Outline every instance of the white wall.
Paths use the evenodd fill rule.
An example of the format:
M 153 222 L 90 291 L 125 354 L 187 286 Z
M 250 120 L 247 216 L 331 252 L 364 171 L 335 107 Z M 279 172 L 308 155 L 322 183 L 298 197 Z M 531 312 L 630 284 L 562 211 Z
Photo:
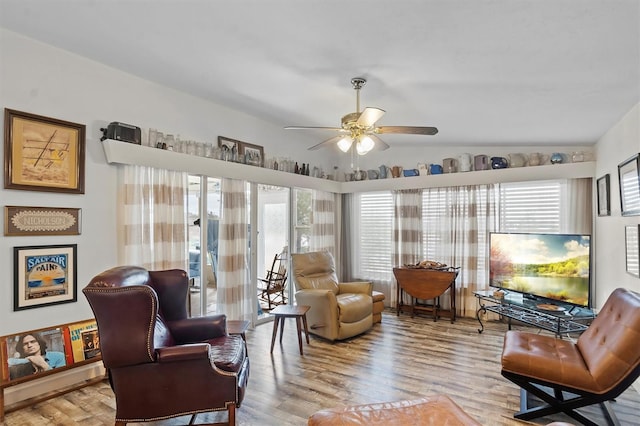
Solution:
M 77 236 L 35 237 L 2 237 L 0 244 L 0 298 L 0 335 L 93 317 L 82 293 L 78 291 L 78 303 L 13 312 L 13 247 L 19 246 L 78 243 L 78 287 L 79 291 L 97 273 L 116 264 L 116 167 L 106 164 L 100 140 L 100 129 L 113 120 L 137 125 L 144 129 L 152 127 L 162 131 L 201 141 L 215 141 L 221 135 L 265 146 L 266 155 L 284 155 L 304 161 L 318 161 L 321 157 L 306 150 L 307 143 L 285 143 L 293 134 L 249 116 L 149 82 L 89 60 L 29 39 L 0 28 L 0 107 L 14 109 L 73 122 L 86 124 L 86 152 L 85 195 L 77 195 L 1 189 L 0 193 L 1 205 L 64 207 L 78 207 L 82 209 L 82 234 Z
M 640 153 L 640 104 L 638 104 L 630 111 L 611 129 L 600 139 L 596 146 L 596 178 L 600 178 L 606 174 L 610 174 L 611 216 L 596 217 L 595 236 L 597 252 L 595 256 L 596 272 L 596 306 L 600 307 L 612 291 L 619 287 L 625 287 L 640 293 L 640 279 L 627 273 L 625 266 L 625 234 L 624 229 L 626 225 L 638 225 L 640 221 L 640 216 L 622 217 L 621 211 L 617 165 L 633 155 Z

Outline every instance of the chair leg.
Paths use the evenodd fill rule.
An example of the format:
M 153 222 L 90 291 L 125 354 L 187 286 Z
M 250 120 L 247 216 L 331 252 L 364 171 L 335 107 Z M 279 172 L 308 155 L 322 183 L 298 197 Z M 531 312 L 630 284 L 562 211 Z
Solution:
M 228 405 L 228 422 L 229 426 L 235 426 L 236 422 L 235 416 L 236 412 L 236 404 L 234 403 Z
M 595 404 L 599 401 L 592 398 L 578 395 L 574 397 L 560 400 L 555 398 L 556 389 L 554 389 L 554 396 L 539 386 L 529 382 L 523 381 L 516 382 L 521 388 L 521 397 L 520 412 L 514 414 L 514 418 L 522 420 L 529 420 L 557 413 L 562 412 L 586 426 L 599 426 L 599 424 L 594 422 L 576 411 L 575 409 Z M 620 424 L 608 401 L 600 403 L 606 420 L 609 426 L 619 426 Z M 529 408 L 527 401 L 527 395 L 528 391 L 542 400 L 547 404 L 541 406 Z

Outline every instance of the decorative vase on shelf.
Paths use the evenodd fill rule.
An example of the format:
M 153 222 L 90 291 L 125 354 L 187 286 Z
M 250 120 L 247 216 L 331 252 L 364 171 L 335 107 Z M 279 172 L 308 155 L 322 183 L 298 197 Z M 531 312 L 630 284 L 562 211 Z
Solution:
M 553 153 L 550 158 L 551 165 L 552 164 L 559 164 L 563 163 L 564 159 L 564 158 L 563 154 L 559 153 Z

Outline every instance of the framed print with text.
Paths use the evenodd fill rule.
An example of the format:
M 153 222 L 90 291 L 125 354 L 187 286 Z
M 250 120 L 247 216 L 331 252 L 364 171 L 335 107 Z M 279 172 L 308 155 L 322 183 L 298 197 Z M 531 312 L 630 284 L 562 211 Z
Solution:
M 50 305 L 77 302 L 77 244 L 65 245 L 36 246 L 22 247 L 14 247 L 14 311 L 35 308 Z
M 81 209 L 77 208 L 41 207 L 13 206 L 5 206 L 5 220 L 4 235 L 9 236 L 32 236 L 55 235 L 79 235 L 81 230 Z
M 5 135 L 4 155 L 5 159 L 4 184 L 5 189 L 11 189 L 84 194 L 85 138 L 85 125 L 60 120 L 5 108 Z
M 622 216 L 631 216 L 640 215 L 640 154 L 636 154 L 622 163 L 618 165 L 618 171 L 621 207 Z

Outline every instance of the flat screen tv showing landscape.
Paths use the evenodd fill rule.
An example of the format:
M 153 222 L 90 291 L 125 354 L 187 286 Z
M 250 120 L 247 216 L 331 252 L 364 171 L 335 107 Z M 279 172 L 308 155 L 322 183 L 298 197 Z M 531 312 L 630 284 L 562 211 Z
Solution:
M 490 253 L 489 264 L 490 286 L 532 297 L 543 298 L 552 302 L 556 301 L 582 307 L 590 307 L 590 277 L 591 235 L 561 234 L 514 233 L 490 233 Z

